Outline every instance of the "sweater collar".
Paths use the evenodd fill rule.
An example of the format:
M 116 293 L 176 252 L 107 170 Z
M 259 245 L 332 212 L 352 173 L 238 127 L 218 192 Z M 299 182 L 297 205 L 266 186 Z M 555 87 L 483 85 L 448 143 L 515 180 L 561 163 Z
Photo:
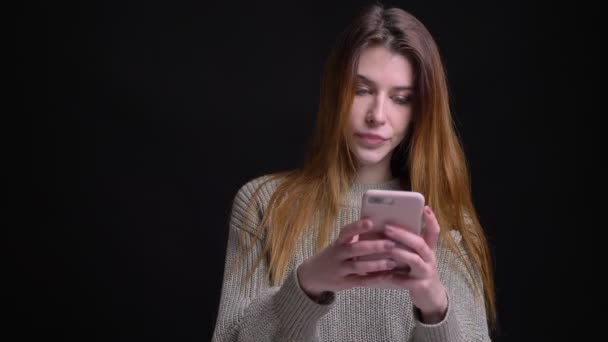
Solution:
M 363 194 L 368 190 L 372 189 L 395 190 L 404 190 L 404 188 L 401 184 L 399 178 L 394 178 L 388 181 L 377 183 L 353 183 L 347 193 L 347 196 L 343 196 L 342 205 L 353 207 L 361 207 L 361 202 Z

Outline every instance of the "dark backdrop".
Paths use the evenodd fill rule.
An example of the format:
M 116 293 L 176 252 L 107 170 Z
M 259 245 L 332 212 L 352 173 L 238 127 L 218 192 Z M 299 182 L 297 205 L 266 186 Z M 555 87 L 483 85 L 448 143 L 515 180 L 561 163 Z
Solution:
M 17 15 L 18 101 L 32 122 L 27 136 L 31 145 L 31 204 L 10 244 L 16 291 L 4 294 L 22 337 L 34 334 L 47 338 L 109 341 L 146 340 L 203 341 L 210 339 L 218 303 L 227 233 L 226 222 L 232 199 L 238 188 L 253 177 L 298 166 L 314 123 L 322 66 L 336 36 L 363 2 L 232 2 L 90 1 L 79 4 L 29 4 Z M 599 137 L 581 133 L 593 113 L 586 105 L 592 89 L 579 81 L 583 69 L 598 60 L 585 49 L 597 43 L 586 35 L 594 26 L 595 12 L 580 5 L 545 5 L 523 2 L 480 3 L 421 1 L 394 2 L 421 18 L 438 42 L 447 68 L 455 119 L 470 164 L 474 199 L 489 237 L 495 261 L 500 330 L 495 337 L 499 341 L 533 341 L 589 331 L 588 291 L 578 290 L 583 282 L 579 264 L 592 259 L 581 201 L 588 168 L 582 158 L 590 151 L 582 145 Z

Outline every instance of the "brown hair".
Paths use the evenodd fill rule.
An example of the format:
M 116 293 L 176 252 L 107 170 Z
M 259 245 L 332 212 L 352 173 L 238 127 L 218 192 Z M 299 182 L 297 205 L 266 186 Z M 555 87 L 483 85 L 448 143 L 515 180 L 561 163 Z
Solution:
M 354 78 L 360 53 L 367 47 L 381 45 L 407 58 L 415 69 L 414 115 L 406 137 L 395 150 L 391 162 L 392 175 L 411 186 L 411 190 L 422 193 L 435 213 L 442 228 L 441 235 L 451 250 L 461 255 L 449 229 L 456 229 L 462 234 L 462 241 L 469 257 L 461 256 L 469 272 L 478 271 L 483 284 L 474 284 L 479 294 L 483 293 L 489 322 L 492 327 L 495 322 L 494 286 L 489 248 L 471 198 L 468 168 L 460 142 L 454 128 L 450 111 L 446 77 L 437 45 L 423 24 L 410 14 L 399 8 L 385 8 L 380 5 L 374 5 L 367 8 L 355 18 L 340 36 L 325 65 L 320 91 L 320 104 L 313 139 L 303 167 L 296 170 L 271 175 L 266 181 L 282 179 L 271 198 L 258 229 L 258 239 L 263 234 L 264 251 L 257 260 L 254 270 L 265 256 L 269 262 L 269 279 L 275 286 L 286 276 L 286 269 L 297 242 L 306 232 L 306 227 L 314 215 L 319 218 L 317 250 L 327 245 L 332 223 L 338 212 L 341 197 L 351 185 L 357 175 L 348 143 L 346 127 L 354 95 Z

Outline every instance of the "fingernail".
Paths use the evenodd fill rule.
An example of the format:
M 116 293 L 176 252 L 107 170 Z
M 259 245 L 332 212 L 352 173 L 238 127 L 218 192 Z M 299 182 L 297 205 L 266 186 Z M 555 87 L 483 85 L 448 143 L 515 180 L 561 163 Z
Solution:
M 368 229 L 372 228 L 372 225 L 371 221 L 370 221 L 366 219 L 366 220 L 363 221 L 363 227 L 364 229 Z
M 426 206 L 425 209 L 426 213 L 430 215 L 431 213 L 432 215 L 432 212 L 429 206 Z

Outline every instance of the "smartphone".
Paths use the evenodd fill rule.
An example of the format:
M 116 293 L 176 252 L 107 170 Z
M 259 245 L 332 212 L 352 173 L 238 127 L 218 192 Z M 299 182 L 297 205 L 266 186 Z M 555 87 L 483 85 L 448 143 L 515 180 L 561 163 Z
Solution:
M 387 237 L 382 232 L 387 224 L 403 227 L 416 234 L 420 234 L 422 229 L 423 221 L 423 212 L 425 201 L 424 196 L 420 193 L 411 191 L 372 189 L 366 191 L 362 197 L 361 210 L 360 218 L 367 218 L 373 222 L 373 227 L 372 231 L 359 235 L 358 241 L 374 239 L 384 239 Z M 356 259 L 360 260 L 371 260 L 381 258 L 381 256 L 367 256 Z
M 369 218 L 373 223 L 375 228 L 382 227 L 383 229 L 386 224 L 390 224 L 405 227 L 416 234 L 420 234 L 422 226 L 422 216 L 425 200 L 424 196 L 420 193 L 411 191 L 372 189 L 365 192 L 362 198 L 361 213 L 361 218 Z

